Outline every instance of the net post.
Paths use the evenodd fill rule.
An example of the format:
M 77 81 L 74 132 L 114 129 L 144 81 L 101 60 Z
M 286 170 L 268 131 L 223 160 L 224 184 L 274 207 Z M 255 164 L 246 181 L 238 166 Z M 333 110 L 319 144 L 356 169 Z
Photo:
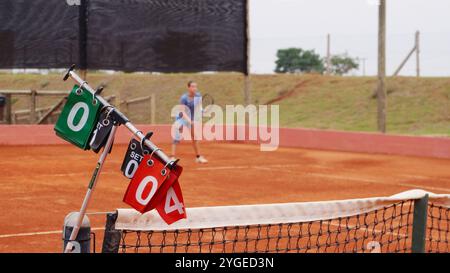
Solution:
M 425 251 L 426 233 L 427 221 L 428 203 L 429 195 L 427 194 L 421 198 L 414 201 L 413 223 L 412 232 L 412 253 L 424 253 Z
M 103 242 L 102 247 L 102 253 L 118 253 L 121 239 L 121 231 L 115 229 L 115 224 L 118 215 L 116 211 L 115 213 L 108 213 L 106 217 L 106 223 Z

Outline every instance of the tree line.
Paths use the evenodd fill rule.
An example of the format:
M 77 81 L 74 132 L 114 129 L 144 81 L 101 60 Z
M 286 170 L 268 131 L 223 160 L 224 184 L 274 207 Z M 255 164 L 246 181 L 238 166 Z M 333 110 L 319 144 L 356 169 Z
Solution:
M 301 48 L 278 49 L 275 72 L 278 73 L 317 73 L 322 74 L 326 72 L 326 67 L 327 59 L 322 57 L 313 50 L 304 50 Z M 359 64 L 356 58 L 352 58 L 347 54 L 331 55 L 330 62 L 330 73 L 336 75 L 344 75 L 355 69 L 359 69 Z

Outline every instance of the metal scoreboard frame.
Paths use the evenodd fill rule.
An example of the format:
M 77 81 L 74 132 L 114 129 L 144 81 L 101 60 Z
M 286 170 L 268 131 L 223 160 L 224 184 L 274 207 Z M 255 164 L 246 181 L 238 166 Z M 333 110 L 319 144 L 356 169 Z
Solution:
M 76 239 L 82 223 L 93 192 L 94 191 L 104 163 L 111 149 L 117 128 L 121 125 L 123 125 L 131 132 L 133 136 L 137 137 L 139 141 L 149 148 L 151 153 L 153 153 L 157 155 L 169 169 L 173 169 L 179 160 L 171 161 L 169 157 L 149 139 L 149 135 L 145 135 L 134 126 L 125 115 L 99 95 L 102 90 L 95 90 L 74 71 L 76 65 L 72 65 L 65 75 L 63 80 L 65 81 L 70 77 L 82 88 L 86 90 L 97 100 L 103 105 L 103 108 L 108 108 L 113 121 L 114 126 L 112 128 L 103 150 L 98 160 L 92 176 L 85 196 L 71 233 L 69 240 L 65 248 L 65 253 L 71 253 L 74 246 L 73 243 Z

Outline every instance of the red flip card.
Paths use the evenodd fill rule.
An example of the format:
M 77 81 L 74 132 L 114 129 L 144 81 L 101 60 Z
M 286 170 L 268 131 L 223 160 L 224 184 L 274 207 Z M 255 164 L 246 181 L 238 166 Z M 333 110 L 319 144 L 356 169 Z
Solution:
M 166 194 L 170 187 L 177 181 L 181 174 L 183 170 L 184 169 L 180 166 L 176 165 L 171 171 L 167 178 L 160 187 L 155 194 L 155 196 L 150 201 L 147 206 L 145 210 L 145 211 L 149 211 L 157 207 L 157 205 L 165 200 Z
M 158 190 L 169 175 L 169 170 L 164 168 L 164 165 L 159 161 L 150 157 L 150 155 L 145 155 L 138 167 L 135 174 L 130 183 L 124 197 L 123 201 L 141 213 L 147 212 L 146 207 L 155 196 Z
M 168 190 L 163 201 L 164 202 L 159 202 L 156 206 L 157 211 L 164 221 L 169 225 L 177 221 L 187 217 L 184 202 L 180 185 L 177 179 L 173 184 Z

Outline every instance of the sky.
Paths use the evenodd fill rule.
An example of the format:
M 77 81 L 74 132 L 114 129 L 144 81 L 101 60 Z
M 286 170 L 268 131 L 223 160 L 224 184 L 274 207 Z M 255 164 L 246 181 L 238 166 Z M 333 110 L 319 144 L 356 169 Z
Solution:
M 276 55 L 277 50 L 281 48 L 298 47 L 305 49 L 313 49 L 322 56 L 326 56 L 326 37 L 329 32 L 331 36 L 331 54 L 338 54 L 347 53 L 353 57 L 366 58 L 366 75 L 376 75 L 377 69 L 378 0 L 250 0 L 250 63 L 252 73 L 272 73 L 275 67 Z M 418 29 L 421 34 L 421 75 L 426 76 L 450 76 L 450 0 L 387 0 L 387 74 L 391 75 L 414 46 L 414 35 Z M 416 61 L 414 55 L 403 69 L 400 75 L 411 76 L 416 74 Z M 351 74 L 357 75 L 363 75 L 362 64 L 361 69 Z

